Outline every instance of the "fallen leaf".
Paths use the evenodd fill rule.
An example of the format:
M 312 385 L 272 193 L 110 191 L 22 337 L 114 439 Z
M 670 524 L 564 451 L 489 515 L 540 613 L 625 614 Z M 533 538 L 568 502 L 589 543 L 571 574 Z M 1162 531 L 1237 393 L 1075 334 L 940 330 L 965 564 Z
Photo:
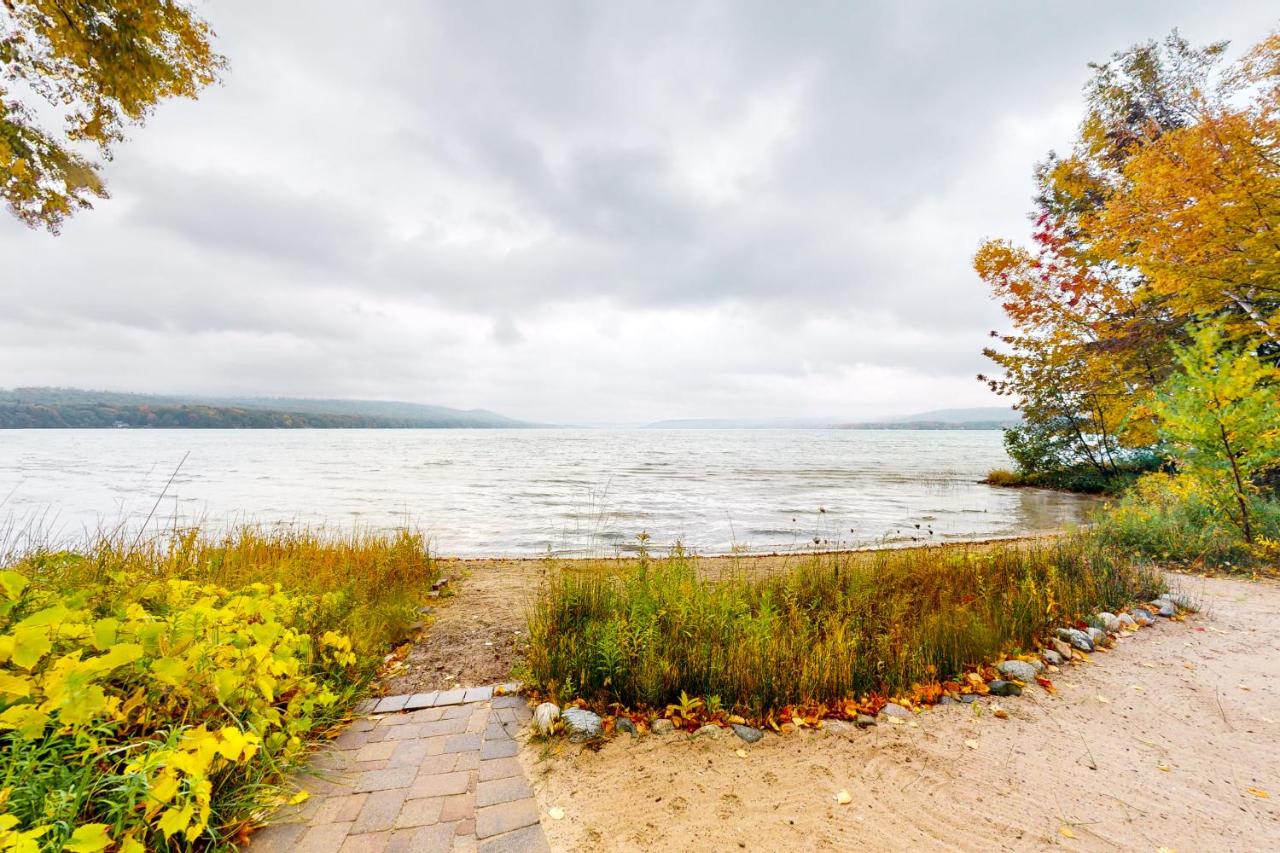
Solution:
M 1101 703 L 1106 704 L 1110 704 L 1111 700 L 1106 697 L 1098 694 L 1095 698 Z
M 995 717 L 999 719 L 1008 719 L 1008 713 L 1002 708 L 997 706 L 992 708 L 992 712 Z
M 747 752 L 743 749 L 736 749 L 735 754 L 740 758 L 747 758 Z
M 1157 848 L 1157 853 L 1176 853 L 1176 851 L 1172 848 L 1162 846 Z
M 964 744 L 967 748 L 975 750 L 978 749 L 979 745 L 977 741 L 972 739 L 965 739 Z
M 1245 788 L 1247 792 L 1255 797 L 1262 799 L 1270 798 L 1270 794 L 1266 791 L 1252 786 Z
M 300 789 L 295 795 L 288 800 L 288 804 L 295 805 L 300 804 L 308 800 L 310 796 L 309 792 Z
M 1076 835 L 1070 827 L 1064 824 L 1060 826 L 1058 830 L 1059 834 L 1068 839 L 1077 839 Z
M 565 813 L 563 809 L 559 807 L 551 807 L 548 811 L 548 816 L 552 819 L 557 821 L 563 819 L 565 815 Z
M 851 796 L 848 791 L 842 789 L 834 795 L 834 799 L 838 805 L 848 805 L 851 801 Z
M 1160 761 L 1162 762 L 1158 762 L 1157 767 L 1160 770 L 1164 772 L 1168 772 L 1172 769 L 1166 762 Z
M 1139 664 L 1146 668 L 1156 668 L 1156 665 L 1152 663 L 1144 661 Z

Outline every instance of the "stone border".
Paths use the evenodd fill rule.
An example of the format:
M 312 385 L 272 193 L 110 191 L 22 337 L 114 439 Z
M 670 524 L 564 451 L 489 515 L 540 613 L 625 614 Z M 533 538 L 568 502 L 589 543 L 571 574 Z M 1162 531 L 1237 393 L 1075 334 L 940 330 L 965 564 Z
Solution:
M 503 684 L 410 694 L 401 694 L 366 700 L 356 707 L 356 714 L 369 715 L 421 710 L 428 708 L 458 705 L 491 700 L 496 695 L 509 695 L 518 693 L 521 686 L 518 681 Z

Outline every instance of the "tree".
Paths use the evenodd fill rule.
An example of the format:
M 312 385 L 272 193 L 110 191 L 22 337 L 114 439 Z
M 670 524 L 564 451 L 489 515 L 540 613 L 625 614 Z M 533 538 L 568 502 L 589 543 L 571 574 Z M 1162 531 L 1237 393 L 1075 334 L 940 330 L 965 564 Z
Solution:
M 1249 503 L 1258 490 L 1257 477 L 1280 462 L 1280 405 L 1278 401 L 1280 370 L 1260 360 L 1250 348 L 1225 340 L 1223 320 L 1217 320 L 1196 328 L 1190 345 L 1175 349 L 1181 371 L 1172 375 L 1160 388 L 1155 403 L 1162 435 L 1173 449 L 1181 471 L 1199 482 L 1220 511 L 1224 512 L 1240 530 L 1246 542 L 1255 541 Z
M 1229 338 L 1260 353 L 1280 354 L 1280 48 L 1280 34 L 1269 36 L 1236 63 L 1224 66 L 1225 42 L 1196 49 L 1175 32 L 1162 41 L 1137 45 L 1096 66 L 1085 92 L 1087 112 L 1071 149 L 1063 158 L 1052 152 L 1036 169 L 1033 245 L 1029 250 L 1003 240 L 988 240 L 975 256 L 975 268 L 1004 309 L 1014 327 L 984 352 L 1002 371 L 988 381 L 994 391 L 1019 398 L 1029 430 L 1074 457 L 1110 474 L 1116 450 L 1151 445 L 1157 436 L 1151 401 L 1156 388 L 1179 366 L 1172 349 L 1186 344 L 1197 317 L 1219 317 Z
M 0 190 L 10 211 L 27 225 L 57 232 L 64 219 L 78 209 L 91 208 L 93 198 L 108 197 L 97 165 L 88 158 L 94 147 L 102 158 L 110 159 L 113 145 L 123 140 L 127 126 L 141 124 L 160 101 L 175 97 L 195 98 L 202 89 L 216 80 L 226 61 L 211 48 L 212 30 L 183 3 L 173 0 L 0 0 L 0 93 Z M 63 126 L 60 131 L 48 131 L 37 113 L 54 114 Z

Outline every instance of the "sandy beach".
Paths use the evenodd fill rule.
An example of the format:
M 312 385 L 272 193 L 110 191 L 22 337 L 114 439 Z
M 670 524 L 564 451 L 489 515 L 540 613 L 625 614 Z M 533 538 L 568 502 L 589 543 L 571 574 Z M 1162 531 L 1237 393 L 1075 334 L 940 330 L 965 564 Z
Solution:
M 560 741 L 551 747 L 528 744 L 521 755 L 545 816 L 552 806 L 565 810 L 563 820 L 542 820 L 553 850 L 822 850 L 877 849 L 1036 850 L 1054 847 L 1083 850 L 1280 850 L 1280 713 L 1275 684 L 1280 673 L 1280 583 L 1170 575 L 1170 584 L 1202 600 L 1204 610 L 1186 621 L 1149 627 L 1055 676 L 1056 696 L 1032 687 L 1019 698 L 980 701 L 981 714 L 969 706 L 934 707 L 907 724 L 841 732 L 809 731 L 748 746 L 730 733 L 713 740 L 684 737 L 614 738 L 597 753 Z M 838 806 L 833 795 L 847 789 L 853 802 Z M 991 714 L 995 700 L 1009 713 L 1006 720 Z

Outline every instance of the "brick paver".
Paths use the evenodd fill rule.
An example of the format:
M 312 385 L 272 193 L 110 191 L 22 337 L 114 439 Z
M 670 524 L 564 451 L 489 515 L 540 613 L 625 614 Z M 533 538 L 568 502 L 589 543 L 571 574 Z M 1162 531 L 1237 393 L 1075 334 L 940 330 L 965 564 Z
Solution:
M 311 853 L 459 853 L 465 851 L 524 853 L 549 850 L 540 824 L 538 806 L 517 759 L 516 732 L 529 720 L 530 710 L 521 697 L 507 694 L 514 684 L 386 697 L 363 704 L 359 717 L 314 760 L 315 774 L 301 783 L 313 795 L 304 805 L 280 810 L 267 825 L 254 834 L 247 849 L 251 853 L 302 850 Z

